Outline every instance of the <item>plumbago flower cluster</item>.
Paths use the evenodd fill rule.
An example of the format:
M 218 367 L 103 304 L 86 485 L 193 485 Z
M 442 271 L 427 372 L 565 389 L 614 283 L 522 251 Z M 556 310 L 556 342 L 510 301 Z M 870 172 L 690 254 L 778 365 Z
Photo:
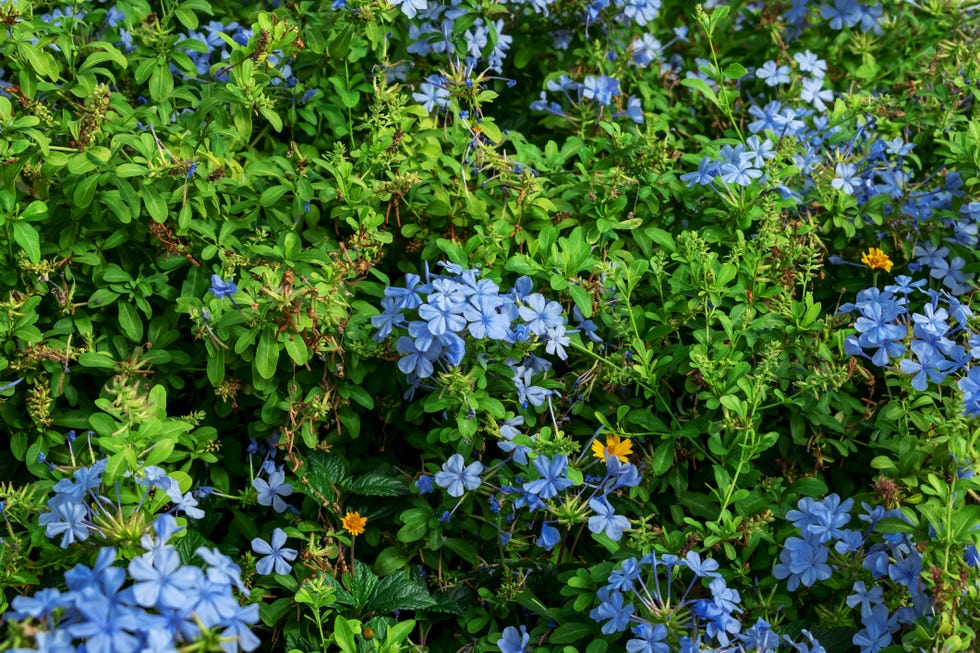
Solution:
M 381 313 L 371 318 L 372 325 L 379 329 L 373 337 L 380 342 L 397 335 L 398 368 L 406 375 L 410 388 L 407 398 L 438 370 L 445 371 L 460 367 L 469 351 L 472 360 L 487 364 L 495 357 L 510 367 L 518 401 L 522 407 L 543 405 L 553 391 L 534 384 L 535 378 L 549 371 L 552 363 L 531 353 L 542 345 L 546 354 L 565 360 L 571 335 L 579 330 L 569 328 L 562 306 L 533 291 L 533 281 L 528 277 L 520 277 L 509 292 L 503 293 L 495 282 L 479 277 L 479 271 L 441 262 L 446 274 L 430 275 L 426 265 L 425 282 L 416 274 L 407 274 L 404 287 L 385 288 Z M 580 329 L 595 337 L 595 325 L 580 318 Z
M 498 443 L 501 450 L 511 455 L 492 469 L 493 473 L 506 481 L 495 487 L 487 483 L 490 495 L 488 500 L 502 546 L 508 546 L 526 531 L 538 533 L 533 543 L 540 548 L 550 551 L 564 539 L 556 523 L 568 532 L 574 526 L 584 523 L 592 534 L 617 542 L 630 527 L 629 519 L 615 510 L 610 498 L 641 483 L 640 471 L 628 460 L 632 444 L 614 435 L 603 441 L 594 436 L 591 449 L 595 460 L 590 464 L 579 457 L 571 466 L 568 456 L 561 454 L 550 455 L 536 454 L 534 448 L 541 445 L 540 433 L 528 438 L 520 434 L 516 427 L 524 422 L 522 416 L 509 420 L 500 427 L 502 441 Z M 462 504 L 467 492 L 477 491 L 486 484 L 481 475 L 486 468 L 479 460 L 467 465 L 463 455 L 453 454 L 433 476 L 423 475 L 414 482 L 421 495 L 434 491 L 433 485 L 443 488 L 448 496 L 457 500 L 453 508 L 442 513 L 438 521 L 448 523 Z M 601 475 L 582 474 L 601 461 L 605 468 Z M 528 442 L 526 446 L 514 441 Z
M 600 604 L 589 613 L 592 619 L 602 624 L 602 633 L 609 635 L 630 631 L 631 638 L 625 643 L 628 653 L 668 653 L 672 651 L 695 653 L 699 651 L 738 652 L 775 650 L 788 643 L 800 653 L 823 653 L 824 649 L 807 630 L 803 631 L 804 642 L 798 644 L 785 635 L 782 639 L 762 617 L 743 631 L 739 616 L 743 611 L 740 593 L 727 585 L 716 559 L 701 557 L 696 551 L 688 551 L 683 558 L 676 555 L 649 553 L 639 557 L 627 558 L 613 568 L 608 577 L 608 581 L 595 592 Z M 683 579 L 686 570 L 691 580 Z
M 785 518 L 793 523 L 799 535 L 787 538 L 773 573 L 776 578 L 785 580 L 790 591 L 824 582 L 851 583 L 845 602 L 847 607 L 858 610 L 859 629 L 853 634 L 852 641 L 864 653 L 874 653 L 892 644 L 896 633 L 911 626 L 918 619 L 932 620 L 934 599 L 924 591 L 921 578 L 923 573 L 923 550 L 909 533 L 910 521 L 902 511 L 861 503 L 862 511 L 855 521 L 852 515 L 855 501 L 832 494 L 818 501 L 808 497 L 800 500 L 796 509 L 788 512 Z M 968 565 L 974 567 L 980 564 L 974 545 L 956 547 Z M 858 561 L 866 576 L 855 578 L 854 569 Z M 849 570 L 836 582 L 830 580 L 844 570 Z M 936 567 L 931 573 L 941 576 L 944 572 Z M 965 478 L 973 476 L 971 472 L 961 472 Z M 945 619 L 955 619 L 955 615 L 945 615 Z
M 949 292 L 925 288 L 926 279 L 913 280 L 910 276 L 900 275 L 882 290 L 875 287 L 859 291 L 856 302 L 842 305 L 839 312 L 855 312 L 860 315 L 853 324 L 858 334 L 845 337 L 844 346 L 846 354 L 863 357 L 879 367 L 885 367 L 897 360 L 900 372 L 911 376 L 911 386 L 918 391 L 925 391 L 930 383 L 941 386 L 948 377 L 958 378 L 957 383 L 963 395 L 965 415 L 980 415 L 980 367 L 973 365 L 973 361 L 980 359 L 980 338 L 968 324 L 973 311 Z M 922 299 L 920 312 L 909 312 L 910 300 Z
M 108 459 L 102 459 L 58 481 L 48 505 L 51 511 L 39 516 L 47 537 L 59 538 L 62 549 L 96 536 L 107 544 L 100 547 L 92 567 L 80 563 L 63 574 L 65 591 L 52 587 L 13 599 L 7 619 L 19 621 L 24 635 L 31 634 L 36 648 L 14 646 L 13 651 L 136 653 L 146 651 L 170 651 L 193 643 L 209 651 L 218 645 L 228 653 L 255 650 L 261 641 L 249 628 L 259 621 L 258 603 L 242 605 L 236 594 L 248 597 L 238 564 L 217 549 L 200 546 L 194 552 L 199 564 L 184 564 L 174 544 L 186 529 L 175 515 L 182 513 L 195 520 L 206 516 L 191 493 L 181 493 L 179 484 L 159 467 L 146 466 L 134 482 L 140 490 L 136 503 L 115 484 L 116 499 L 109 499 L 102 481 Z M 276 570 L 281 572 L 279 559 L 290 551 L 276 544 L 278 530 L 270 547 L 258 539 L 255 551 L 272 554 L 258 563 L 259 573 L 271 573 L 261 567 L 275 555 Z M 168 511 L 153 518 L 154 511 L 169 503 Z

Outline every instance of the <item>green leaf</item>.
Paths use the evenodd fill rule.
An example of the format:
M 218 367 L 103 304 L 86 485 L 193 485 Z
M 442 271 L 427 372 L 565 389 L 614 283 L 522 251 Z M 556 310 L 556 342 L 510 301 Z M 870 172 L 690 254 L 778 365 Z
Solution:
M 358 477 L 345 485 L 345 489 L 350 493 L 367 496 L 384 496 L 393 497 L 408 494 L 408 489 L 404 481 L 397 478 L 379 473 L 369 473 Z
M 26 252 L 31 263 L 36 265 L 40 263 L 41 254 L 39 233 L 33 226 L 26 222 L 22 221 L 14 221 L 12 224 L 14 241 Z
M 273 325 L 267 325 L 262 331 L 256 348 L 255 363 L 255 368 L 260 377 L 266 379 L 272 379 L 275 373 L 278 362 L 280 352 L 276 335 L 276 327 Z
M 593 638 L 595 635 L 594 629 L 588 624 L 580 622 L 573 622 L 559 625 L 551 634 L 548 639 L 549 643 L 554 644 L 567 644 L 576 643 Z
M 723 72 L 724 76 L 728 79 L 739 79 L 747 74 L 747 69 L 739 63 L 732 63 L 727 66 Z
M 80 181 L 76 185 L 73 192 L 73 197 L 75 205 L 79 208 L 86 208 L 92 203 L 99 180 L 99 175 L 90 175 L 85 177 Z
M 435 602 L 429 594 L 424 585 L 412 579 L 407 572 L 388 575 L 379 581 L 373 589 L 373 595 L 368 605 L 373 610 L 379 613 L 389 613 L 395 610 L 419 610 L 433 606 Z
M 681 84 L 704 95 L 708 100 L 717 106 L 720 106 L 717 96 L 704 80 L 696 77 L 692 77 L 681 80 Z
M 279 115 L 273 108 L 263 106 L 258 108 L 260 113 L 267 120 L 276 132 L 281 132 L 283 128 L 282 118 Z
M 85 352 L 78 357 L 78 361 L 81 366 L 96 369 L 114 370 L 116 363 L 112 358 L 106 354 L 99 352 Z
M 410 559 L 407 554 L 398 547 L 391 546 L 382 550 L 375 559 L 373 569 L 379 576 L 385 576 L 403 570 L 407 566 Z
M 118 304 L 118 315 L 120 328 L 125 336 L 135 343 L 142 343 L 143 331 L 143 323 L 136 309 L 129 302 L 121 301 Z
M 283 344 L 287 353 L 296 365 L 304 365 L 309 359 L 309 352 L 305 342 L 301 336 L 297 335 L 290 335 L 285 338 Z
M 158 223 L 165 223 L 168 217 L 168 207 L 166 202 L 154 188 L 150 186 L 144 186 L 141 191 L 141 194 L 148 213 L 153 220 Z
M 285 186 L 280 185 L 278 186 L 273 186 L 264 190 L 260 197 L 259 202 L 262 207 L 267 208 L 277 204 L 281 198 L 285 195 L 289 188 Z
M 306 456 L 306 463 L 303 467 L 303 477 L 311 489 L 327 500 L 334 500 L 337 496 L 337 488 L 346 484 L 348 477 L 343 459 L 338 456 L 319 452 L 314 452 Z
M 355 644 L 354 633 L 348 622 L 343 616 L 337 615 L 334 624 L 334 640 L 338 647 L 345 653 L 356 653 L 357 650 Z

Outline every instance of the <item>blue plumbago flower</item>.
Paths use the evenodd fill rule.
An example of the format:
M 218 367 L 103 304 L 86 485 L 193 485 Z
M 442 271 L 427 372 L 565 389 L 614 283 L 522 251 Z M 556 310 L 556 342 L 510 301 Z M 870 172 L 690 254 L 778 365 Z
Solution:
M 660 41 L 651 34 L 644 34 L 643 36 L 635 38 L 630 47 L 630 53 L 635 64 L 640 67 L 645 67 L 652 63 L 661 59 L 662 55 L 663 47 Z
M 755 73 L 756 77 L 764 82 L 771 87 L 775 87 L 781 84 L 786 84 L 790 83 L 791 79 L 789 75 L 791 69 L 786 65 L 777 65 L 773 60 L 767 60 Z
M 419 85 L 419 92 L 413 93 L 413 98 L 423 106 L 427 112 L 432 113 L 437 108 L 444 109 L 449 107 L 450 91 L 443 84 L 442 78 L 438 75 L 431 75 L 425 79 L 427 80 Z M 405 0 L 402 8 L 409 7 L 414 7 L 413 3 L 425 3 L 427 0 Z
M 721 170 L 721 164 L 707 156 L 702 158 L 697 171 L 681 174 L 680 179 L 686 182 L 689 187 L 696 185 L 711 185 L 716 177 L 720 176 Z
M 590 612 L 590 617 L 595 621 L 601 621 L 606 620 L 601 629 L 601 633 L 609 635 L 622 632 L 627 628 L 634 611 L 634 605 L 630 603 L 624 605 L 624 594 L 611 590 L 607 587 L 603 587 L 596 593 L 601 604 Z
M 589 499 L 588 505 L 596 514 L 588 519 L 588 528 L 593 534 L 604 533 L 612 540 L 618 541 L 622 538 L 623 532 L 630 527 L 629 520 L 624 516 L 616 515 L 614 509 L 605 497 Z
M 639 579 L 642 571 L 642 567 L 639 561 L 635 558 L 630 557 L 621 562 L 619 567 L 613 570 L 610 574 L 608 580 L 608 585 L 614 590 L 620 592 L 629 592 L 633 590 L 635 581 Z
M 255 478 L 252 482 L 253 487 L 258 493 L 258 501 L 260 505 L 268 506 L 272 506 L 276 513 L 280 513 L 285 511 L 287 507 L 286 502 L 281 498 L 289 496 L 294 492 L 292 486 L 285 481 L 285 473 L 280 470 L 271 472 L 268 481 L 260 478 Z
M 827 68 L 827 63 L 811 51 L 807 50 L 801 53 L 795 53 L 793 57 L 802 72 L 809 72 L 815 77 L 823 78 L 826 74 Z
M 195 519 L 200 519 L 205 516 L 205 512 L 201 509 L 197 507 L 198 503 L 191 492 L 181 494 L 179 488 L 176 484 L 167 490 L 167 494 L 174 505 L 173 511 L 183 511 L 186 516 Z
M 636 637 L 632 639 L 628 640 L 626 647 L 627 653 L 670 653 L 670 648 L 666 640 L 668 633 L 667 628 L 662 624 L 657 624 L 641 623 L 633 628 L 632 632 Z
M 232 281 L 223 281 L 220 276 L 216 274 L 212 274 L 210 291 L 217 299 L 232 299 L 233 297 L 238 291 L 237 285 Z
M 840 162 L 835 164 L 835 176 L 831 182 L 831 186 L 848 195 L 852 195 L 858 190 L 861 182 L 856 170 L 856 166 L 851 163 Z
M 521 625 L 519 630 L 511 626 L 506 627 L 503 631 L 501 637 L 496 643 L 501 653 L 527 653 L 530 640 L 530 636 L 527 632 L 525 626 Z
M 175 549 L 168 545 L 157 552 L 152 559 L 145 555 L 133 559 L 129 564 L 129 573 L 135 582 L 132 588 L 134 600 L 142 607 L 177 608 L 187 603 L 186 590 L 194 584 L 195 578 L 192 568 L 182 566 L 179 555 Z
M 85 506 L 79 503 L 64 503 L 53 507 L 52 511 L 40 515 L 39 524 L 45 526 L 45 534 L 49 539 L 62 534 L 60 546 L 65 549 L 76 540 L 81 541 L 86 540 L 89 535 L 89 527 L 86 522 L 87 512 Z
M 567 470 L 568 458 L 563 455 L 557 455 L 551 458 L 540 456 L 533 461 L 534 466 L 541 478 L 524 483 L 523 487 L 528 492 L 536 495 L 542 499 L 549 499 L 554 497 L 560 492 L 573 485 L 573 482 L 565 477 Z
M 512 443 L 512 439 L 521 433 L 517 427 L 524 424 L 524 417 L 519 415 L 518 416 L 507 419 L 500 425 L 500 435 L 506 440 L 498 443 L 499 448 L 506 453 L 512 453 L 512 457 L 515 462 L 520 465 L 526 465 L 528 462 L 527 454 L 532 450 L 530 448 Z
M 525 297 L 518 309 L 521 318 L 525 321 L 528 329 L 537 336 L 544 336 L 549 328 L 562 326 L 564 322 L 561 305 L 554 301 L 548 301 L 539 292 Z
M 435 484 L 445 489 L 450 496 L 456 498 L 461 497 L 467 491 L 476 490 L 482 482 L 479 475 L 483 470 L 483 465 L 478 460 L 466 467 L 463 457 L 459 454 L 453 454 L 444 464 L 441 471 L 435 474 Z
M 788 579 L 787 588 L 794 592 L 801 582 L 809 588 L 819 580 L 825 580 L 831 577 L 833 571 L 827 562 L 829 549 L 816 541 L 794 537 L 786 539 L 780 559 L 774 570 L 774 576 L 778 579 Z
M 536 545 L 542 548 L 550 551 L 560 540 L 560 533 L 557 528 L 553 527 L 547 522 L 543 522 L 540 535 L 535 542 Z
M 612 102 L 612 98 L 621 94 L 618 80 L 604 75 L 596 76 L 588 75 L 582 83 L 582 94 L 584 98 L 596 101 L 601 106 L 606 107 Z
M 420 494 L 426 494 L 433 491 L 433 478 L 428 475 L 422 475 L 415 481 L 414 486 L 418 489 Z
M 256 572 L 261 575 L 268 575 L 274 572 L 281 575 L 289 574 L 292 568 L 291 562 L 296 558 L 298 552 L 294 549 L 284 548 L 287 538 L 286 533 L 280 528 L 275 528 L 268 543 L 260 538 L 254 538 L 251 543 L 253 551 L 263 557 L 256 563 Z
M 207 578 L 213 582 L 224 584 L 230 584 L 236 587 L 243 595 L 248 596 L 249 592 L 245 587 L 241 578 L 241 568 L 230 558 L 216 549 L 209 549 L 205 547 L 198 547 L 194 553 L 208 565 L 207 571 Z

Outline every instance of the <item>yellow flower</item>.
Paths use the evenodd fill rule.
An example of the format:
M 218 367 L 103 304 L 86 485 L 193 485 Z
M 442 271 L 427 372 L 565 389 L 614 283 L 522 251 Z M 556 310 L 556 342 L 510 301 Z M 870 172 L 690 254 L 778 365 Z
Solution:
M 348 512 L 342 519 L 342 527 L 353 536 L 356 536 L 364 533 L 367 518 L 360 515 L 359 512 Z
M 867 252 L 862 255 L 861 262 L 866 265 L 872 270 L 876 270 L 880 269 L 886 272 L 890 272 L 893 266 L 891 259 L 879 248 L 870 248 Z
M 604 444 L 598 440 L 593 440 L 592 449 L 594 457 L 599 458 L 606 462 L 607 455 L 606 452 L 610 455 L 615 457 L 621 462 L 626 462 L 628 457 L 632 452 L 632 444 L 630 439 L 623 440 L 617 435 L 608 435 Z

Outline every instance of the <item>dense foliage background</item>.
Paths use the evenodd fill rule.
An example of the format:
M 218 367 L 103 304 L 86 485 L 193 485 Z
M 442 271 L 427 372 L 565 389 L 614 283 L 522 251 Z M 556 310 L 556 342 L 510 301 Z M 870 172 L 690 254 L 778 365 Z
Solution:
M 7 650 L 149 653 L 221 650 L 574 652 L 973 650 L 978 630 L 980 341 L 971 307 L 980 261 L 980 4 L 961 0 L 689 3 L 654 0 L 348 0 L 269 3 L 129 0 L 77 3 L 0 0 L 0 414 L 9 447 L 0 454 L 0 603 Z

